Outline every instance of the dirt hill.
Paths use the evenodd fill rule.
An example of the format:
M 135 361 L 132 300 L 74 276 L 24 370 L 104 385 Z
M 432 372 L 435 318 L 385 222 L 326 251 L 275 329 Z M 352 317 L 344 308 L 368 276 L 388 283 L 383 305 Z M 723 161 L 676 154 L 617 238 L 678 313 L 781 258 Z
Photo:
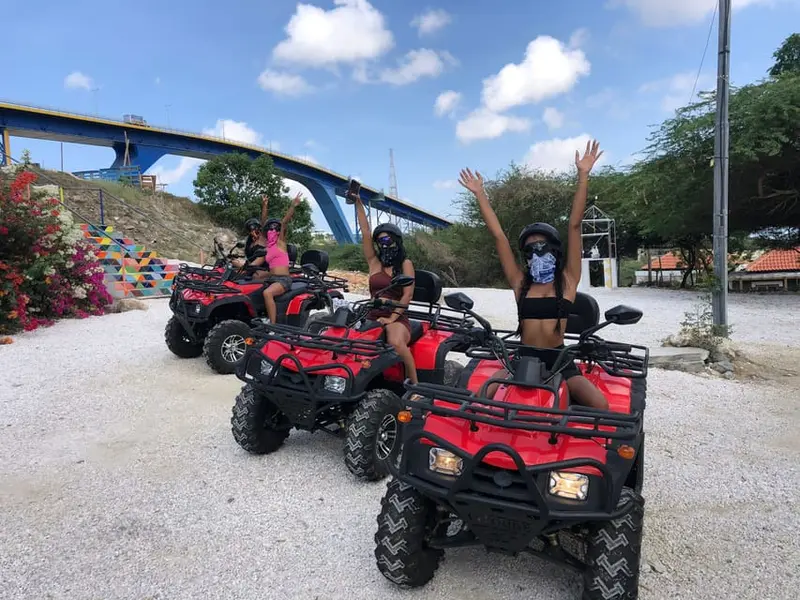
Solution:
M 59 185 L 64 188 L 64 201 L 67 207 L 76 211 L 75 220 L 86 221 L 96 225 L 100 225 L 100 189 L 103 193 L 104 224 L 113 226 L 115 233 L 128 237 L 167 258 L 199 262 L 201 248 L 205 253 L 207 260 L 212 250 L 214 235 L 219 236 L 226 248 L 237 238 L 235 232 L 215 225 L 202 208 L 189 199 L 162 192 L 153 192 L 115 183 L 79 179 L 67 173 L 35 169 L 40 176 L 37 185 Z

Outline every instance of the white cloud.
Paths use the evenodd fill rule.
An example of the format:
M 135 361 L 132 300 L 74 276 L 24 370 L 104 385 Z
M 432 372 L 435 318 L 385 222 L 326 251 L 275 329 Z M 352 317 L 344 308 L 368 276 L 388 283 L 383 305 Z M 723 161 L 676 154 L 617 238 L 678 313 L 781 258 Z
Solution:
M 606 5 L 610 8 L 624 7 L 635 13 L 645 25 L 653 27 L 669 27 L 681 25 L 688 25 L 700 23 L 709 17 L 717 4 L 717 0 L 612 0 Z M 771 5 L 776 0 L 732 0 L 732 9 L 736 10 L 756 5 Z
M 452 90 L 448 90 L 443 92 L 436 98 L 434 108 L 435 114 L 440 117 L 453 114 L 460 104 L 462 99 L 462 94 Z
M 203 129 L 203 133 L 210 136 L 223 137 L 227 140 L 239 142 L 250 145 L 260 146 L 264 145 L 262 135 L 251 128 L 244 122 L 239 122 L 228 119 L 218 119 L 214 127 Z M 274 145 L 272 149 L 276 149 Z
M 447 64 L 456 64 L 455 60 L 448 52 L 439 52 L 428 49 L 411 50 L 400 60 L 397 67 L 383 69 L 379 76 L 380 81 L 398 86 L 407 85 L 425 77 L 434 78 L 438 76 L 447 68 Z
M 484 106 L 490 110 L 498 113 L 513 107 L 541 101 L 568 92 L 577 82 L 580 77 L 588 75 L 590 71 L 590 64 L 582 50 L 575 48 L 568 48 L 560 41 L 549 36 L 539 36 L 528 44 L 525 57 L 520 64 L 507 64 L 496 74 L 484 80 L 482 98 Z
M 458 185 L 457 181 L 453 180 L 438 180 L 433 182 L 433 188 L 440 190 L 446 190 L 457 189 Z
M 265 91 L 271 92 L 277 95 L 294 96 L 300 96 L 312 92 L 313 88 L 302 76 L 295 74 L 283 72 L 279 72 L 269 69 L 265 69 L 259 76 L 257 80 L 260 87 Z
M 155 85 L 160 85 L 161 83 L 161 78 L 158 76 L 154 79 Z
M 417 29 L 420 36 L 429 35 L 443 28 L 451 23 L 452 19 L 449 13 L 441 9 L 430 9 L 415 17 L 411 22 L 411 26 Z
M 477 140 L 497 138 L 508 132 L 524 132 L 530 129 L 531 123 L 528 119 L 499 114 L 484 108 L 479 108 L 471 113 L 464 119 L 458 122 L 456 128 L 456 137 L 465 144 Z
M 90 91 L 94 85 L 92 78 L 79 71 L 74 71 L 66 76 L 64 80 L 64 86 L 68 89 L 83 89 L 87 91 Z
M 523 159 L 525 164 L 532 168 L 547 171 L 557 171 L 561 172 L 570 170 L 574 165 L 576 151 L 584 153 L 587 142 L 594 138 L 585 133 L 575 137 L 562 139 L 556 138 L 535 143 L 530 148 Z M 603 161 L 607 157 L 605 153 L 598 163 Z
M 587 28 L 579 28 L 572 33 L 568 42 L 568 46 L 573 49 L 578 48 L 585 46 L 588 41 L 589 37 L 589 32 Z
M 149 174 L 156 175 L 157 183 L 161 184 L 172 185 L 182 180 L 185 176 L 193 171 L 206 161 L 199 159 L 188 157 L 182 157 L 176 167 L 170 169 L 166 168 L 161 165 L 157 165 L 149 169 Z
M 700 75 L 695 89 L 696 72 L 684 72 L 664 79 L 648 82 L 640 86 L 639 92 L 645 94 L 662 93 L 661 108 L 667 112 L 672 112 L 697 99 L 691 96 L 693 89 L 697 93 L 712 82 L 713 78 L 707 75 Z
M 277 61 L 313 67 L 331 67 L 338 64 L 355 64 L 380 57 L 394 46 L 393 34 L 386 28 L 384 16 L 366 0 L 334 0 L 334 8 L 326 10 L 310 4 L 297 3 L 296 11 L 285 28 L 287 38 L 279 43 L 273 50 L 273 56 Z
M 564 123 L 564 114 L 552 107 L 547 107 L 544 111 L 542 119 L 550 130 L 555 130 L 561 128 Z

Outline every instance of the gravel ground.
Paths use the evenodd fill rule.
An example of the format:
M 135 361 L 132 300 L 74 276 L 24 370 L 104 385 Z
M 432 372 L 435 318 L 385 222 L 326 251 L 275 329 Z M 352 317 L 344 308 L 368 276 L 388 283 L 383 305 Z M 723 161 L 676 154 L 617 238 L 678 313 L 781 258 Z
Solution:
M 579 598 L 580 583 L 576 574 L 531 557 L 507 558 L 471 548 L 450 552 L 433 582 L 423 589 L 403 593 L 386 582 L 376 569 L 372 555 L 376 516 L 385 485 L 356 483 L 342 463 L 339 440 L 294 432 L 279 453 L 261 458 L 248 455 L 233 442 L 229 426 L 230 408 L 240 385 L 236 377 L 213 375 L 201 360 L 178 360 L 167 351 L 161 334 L 169 312 L 165 301 L 152 301 L 149 310 L 68 322 L 20 337 L 0 350 L 0 598 L 137 599 L 393 599 L 541 600 Z M 800 580 L 800 530 L 798 502 L 800 451 L 797 391 L 772 383 L 743 383 L 654 370 L 649 380 L 645 555 L 640 598 L 794 599 Z M 798 297 L 767 298 L 734 296 L 729 311 L 740 342 L 768 342 L 779 331 L 784 344 L 800 347 Z M 694 296 L 675 292 L 617 290 L 597 293 L 602 309 L 624 302 L 645 310 L 641 325 L 616 329 L 612 338 L 653 343 L 674 331 Z M 465 290 L 497 325 L 513 326 L 513 310 L 493 314 L 509 294 L 490 290 Z

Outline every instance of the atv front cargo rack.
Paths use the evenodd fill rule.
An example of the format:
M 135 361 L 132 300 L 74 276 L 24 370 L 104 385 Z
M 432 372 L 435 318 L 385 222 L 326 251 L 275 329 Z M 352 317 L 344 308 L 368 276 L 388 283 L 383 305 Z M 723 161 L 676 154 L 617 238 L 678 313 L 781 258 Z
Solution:
M 286 325 L 276 324 L 262 324 L 252 330 L 255 338 L 264 343 L 275 341 L 289 345 L 293 349 L 300 348 L 330 351 L 333 355 L 346 354 L 359 356 L 369 360 L 393 351 L 392 347 L 383 341 L 375 340 L 352 339 L 344 337 L 339 337 L 310 332 Z
M 648 377 L 649 349 L 644 346 L 612 342 L 593 336 L 582 341 L 576 336 L 566 336 L 568 340 L 573 340 L 577 343 L 567 346 L 564 350 L 571 354 L 573 360 L 581 360 L 598 365 L 610 375 L 632 379 L 640 379 Z M 508 339 L 516 335 L 516 332 L 494 332 L 500 335 L 512 361 L 517 356 L 536 356 L 543 360 L 549 353 L 554 360 L 563 349 L 549 349 L 526 346 L 518 339 Z M 468 357 L 483 360 L 492 360 L 497 359 L 494 349 L 483 346 L 474 346 L 465 353 Z
M 601 438 L 619 440 L 633 440 L 642 432 L 642 413 L 624 414 L 572 405 L 566 409 L 538 407 L 481 397 L 466 389 L 426 383 L 406 384 L 407 391 L 403 401 L 412 409 L 418 409 L 426 413 L 509 429 L 567 435 L 580 438 Z M 496 383 L 503 385 L 545 390 L 556 398 L 558 394 L 555 386 L 522 383 L 500 378 L 492 378 L 485 383 L 483 387 Z

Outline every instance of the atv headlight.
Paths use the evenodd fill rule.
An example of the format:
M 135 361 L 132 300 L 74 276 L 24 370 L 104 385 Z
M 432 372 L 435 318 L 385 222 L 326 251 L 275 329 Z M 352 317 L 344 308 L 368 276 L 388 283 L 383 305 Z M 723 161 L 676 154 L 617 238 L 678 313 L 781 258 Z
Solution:
M 441 448 L 431 448 L 429 452 L 429 469 L 438 473 L 454 476 L 458 476 L 462 473 L 463 463 L 463 459 L 457 456 L 451 452 Z
M 195 315 L 200 314 L 203 308 L 201 304 L 199 302 L 192 307 L 192 310 Z
M 344 393 L 346 386 L 346 380 L 344 377 L 336 376 L 325 376 L 323 386 L 325 390 L 335 393 L 340 394 Z
M 274 367 L 273 364 L 266 360 L 262 359 L 260 365 L 260 375 L 265 377 L 270 375 L 272 372 Z
M 588 491 L 589 479 L 587 475 L 569 472 L 558 472 L 554 471 L 550 473 L 548 491 L 552 495 L 563 498 L 583 501 L 587 499 Z

